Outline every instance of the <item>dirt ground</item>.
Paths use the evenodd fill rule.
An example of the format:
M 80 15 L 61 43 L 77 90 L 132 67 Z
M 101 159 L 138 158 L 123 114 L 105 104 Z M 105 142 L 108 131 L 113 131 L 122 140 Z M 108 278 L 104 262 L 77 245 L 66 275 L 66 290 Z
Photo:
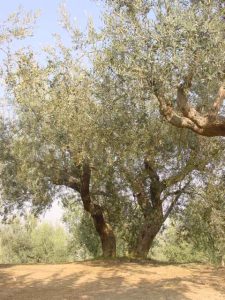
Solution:
M 192 299 L 205 300 L 214 300 L 225 299 L 225 269 L 217 269 L 201 265 L 190 264 L 184 265 L 171 265 L 152 263 L 141 263 L 110 261 L 86 261 L 86 262 L 56 265 L 0 265 L 0 300 L 61 300 L 84 299 L 103 299 L 108 300 L 131 299 L 170 300 L 188 300 Z

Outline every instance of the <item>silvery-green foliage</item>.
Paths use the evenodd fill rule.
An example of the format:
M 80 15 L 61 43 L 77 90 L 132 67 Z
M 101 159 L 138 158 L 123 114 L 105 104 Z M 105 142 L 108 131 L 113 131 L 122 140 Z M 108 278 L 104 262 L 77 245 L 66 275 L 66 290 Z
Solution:
M 191 96 L 193 103 L 199 106 L 204 110 L 209 103 L 211 104 L 216 94 L 219 85 L 224 78 L 224 51 L 225 47 L 224 36 L 225 23 L 223 19 L 224 13 L 217 1 L 200 1 L 196 4 L 192 4 L 187 1 L 138 1 L 108 1 L 109 5 L 108 12 L 105 13 L 102 43 L 103 47 L 99 50 L 99 55 L 96 59 L 96 63 L 108 65 L 108 81 L 115 85 L 122 84 L 125 90 L 135 88 L 137 102 L 141 104 L 140 89 L 142 90 L 142 97 L 147 101 L 152 101 L 152 88 L 161 90 L 168 101 L 175 101 L 177 87 L 191 72 L 193 76 L 193 84 L 191 90 Z

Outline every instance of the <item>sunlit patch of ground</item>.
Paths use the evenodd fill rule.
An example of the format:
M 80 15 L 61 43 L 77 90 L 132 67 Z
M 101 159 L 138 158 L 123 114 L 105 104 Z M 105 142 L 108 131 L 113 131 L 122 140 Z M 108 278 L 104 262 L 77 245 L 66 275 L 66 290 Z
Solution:
M 225 270 L 199 265 L 192 264 L 184 265 L 170 265 L 151 263 L 138 263 L 114 261 L 87 261 L 89 262 L 55 265 L 0 265 L 0 300 L 55 300 L 90 299 L 118 300 L 121 299 L 179 300 L 187 300 L 191 299 L 206 300 L 225 300 Z

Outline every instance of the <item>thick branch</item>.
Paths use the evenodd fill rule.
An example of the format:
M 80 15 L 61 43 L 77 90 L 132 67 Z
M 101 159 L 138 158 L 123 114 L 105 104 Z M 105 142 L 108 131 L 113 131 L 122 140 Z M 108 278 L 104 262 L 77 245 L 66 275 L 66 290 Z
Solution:
M 163 189 L 163 185 L 156 171 L 152 166 L 151 162 L 146 158 L 144 162 L 145 168 L 151 180 L 150 192 L 151 194 L 151 199 L 153 206 L 155 206 L 160 203 L 160 199 L 161 193 Z
M 137 194 L 136 195 L 138 203 L 143 213 L 144 217 L 146 217 L 148 216 L 152 209 L 151 203 L 150 203 L 149 199 L 145 193 L 145 192 L 141 191 L 143 192 L 141 192 Z
M 52 179 L 53 184 L 58 185 L 63 185 L 73 189 L 74 190 L 80 193 L 81 186 L 80 184 L 80 180 L 72 176 L 65 173 L 61 172 L 63 174 L 58 175 L 58 173 L 56 176 L 52 176 L 51 181 Z
M 220 87 L 216 98 L 213 104 L 213 108 L 212 112 L 217 116 L 220 109 L 225 98 L 225 82 L 223 82 L 223 83 Z
M 85 210 L 91 213 L 92 213 L 91 201 L 90 192 L 90 185 L 91 171 L 90 167 L 88 163 L 84 163 L 83 166 L 81 180 L 81 187 L 80 192 L 82 201 L 84 205 Z
M 202 116 L 198 113 L 199 114 L 196 113 L 192 110 L 191 112 L 192 118 L 191 120 L 189 117 L 179 115 L 174 109 L 170 103 L 169 104 L 165 101 L 163 97 L 158 95 L 157 98 L 159 102 L 160 108 L 160 112 L 165 118 L 169 123 L 179 128 L 185 128 L 189 129 L 198 134 L 204 136 L 212 137 L 215 136 L 225 136 L 225 117 L 221 116 L 214 116 L 210 115 Z M 197 115 L 201 116 L 201 117 L 198 121 L 197 119 Z M 195 119 L 195 122 L 192 120 L 193 119 Z
M 196 124 L 197 126 L 201 128 L 205 126 L 206 126 L 207 120 L 205 117 L 201 116 L 201 115 L 196 109 L 189 105 L 185 90 L 185 84 L 181 84 L 177 89 L 177 104 L 179 109 L 182 113 L 184 117 L 186 117 Z
M 140 174 L 136 175 L 137 174 L 132 174 L 132 172 L 126 168 L 125 167 L 121 167 L 121 169 L 126 178 L 130 185 L 132 192 L 133 190 L 134 197 L 136 197 L 138 204 L 140 207 L 145 217 L 146 216 L 152 208 L 149 197 L 146 193 L 145 191 L 145 187 L 143 181 L 145 181 L 146 177 L 146 170 L 140 172 Z
M 155 182 L 160 182 L 160 179 L 157 173 L 153 167 L 152 164 L 149 159 L 145 158 L 144 163 L 145 170 L 146 170 L 151 180 Z
M 193 73 L 192 67 L 189 73 L 184 79 L 183 83 L 178 86 L 177 93 L 177 100 L 178 112 L 176 111 L 171 102 L 167 101 L 163 93 L 159 84 L 157 85 L 155 81 L 150 81 L 150 86 L 154 89 L 154 93 L 159 103 L 161 115 L 171 124 L 179 128 L 187 128 L 200 135 L 211 137 L 216 136 L 225 136 L 225 117 L 217 115 L 220 109 L 225 98 L 225 81 L 219 88 L 217 96 L 213 104 L 212 110 L 207 114 L 203 115 L 196 110 L 188 101 L 186 94 L 186 90 L 190 89 L 192 83 Z

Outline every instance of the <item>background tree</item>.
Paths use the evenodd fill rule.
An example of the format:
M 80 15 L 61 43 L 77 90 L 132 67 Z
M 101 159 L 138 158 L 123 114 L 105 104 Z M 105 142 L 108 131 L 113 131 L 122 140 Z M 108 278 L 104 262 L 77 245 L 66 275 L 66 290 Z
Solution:
M 204 252 L 196 248 L 194 244 L 189 240 L 188 242 L 185 237 L 185 231 L 179 231 L 180 223 L 172 217 L 171 217 L 170 221 L 165 227 L 163 231 L 158 235 L 154 242 L 154 244 L 150 251 L 150 255 L 151 259 L 154 259 L 160 261 L 166 261 L 178 263 L 188 263 L 192 262 L 201 263 L 208 263 L 208 260 Z

